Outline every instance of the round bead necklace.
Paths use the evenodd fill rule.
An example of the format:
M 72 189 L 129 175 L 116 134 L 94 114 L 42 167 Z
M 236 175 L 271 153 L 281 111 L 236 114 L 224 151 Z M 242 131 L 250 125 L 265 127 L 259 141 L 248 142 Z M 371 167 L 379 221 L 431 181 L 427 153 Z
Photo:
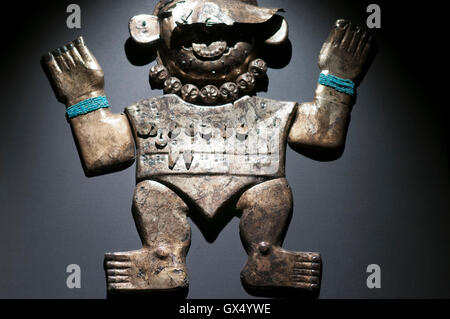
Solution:
M 267 63 L 261 59 L 256 59 L 251 61 L 248 67 L 248 71 L 239 75 L 234 82 L 227 82 L 222 84 L 219 88 L 214 85 L 207 85 L 200 89 L 193 84 L 183 84 L 177 77 L 171 76 L 167 68 L 159 63 L 151 67 L 149 75 L 151 83 L 159 86 L 163 85 L 164 94 L 177 94 L 184 100 L 190 103 L 202 103 L 206 105 L 213 105 L 219 102 L 229 103 L 238 99 L 241 94 L 247 94 L 251 92 L 255 89 L 255 84 L 256 80 L 265 76 L 267 71 Z

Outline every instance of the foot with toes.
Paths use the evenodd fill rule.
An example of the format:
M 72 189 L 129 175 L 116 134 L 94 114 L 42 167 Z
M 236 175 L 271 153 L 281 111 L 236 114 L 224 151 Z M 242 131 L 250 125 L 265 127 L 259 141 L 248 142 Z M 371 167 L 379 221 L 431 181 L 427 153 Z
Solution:
M 187 288 L 189 284 L 186 270 L 186 266 L 183 260 L 173 254 L 173 252 L 166 247 L 158 247 L 154 249 L 144 248 L 135 251 L 112 253 L 105 254 L 105 260 L 104 264 L 107 281 L 107 288 L 109 292 L 118 292 L 137 291 L 141 292 L 162 291 L 169 291 Z
M 254 290 L 266 290 L 271 289 L 284 290 L 297 290 L 307 292 L 318 292 L 320 288 L 321 266 L 321 258 L 319 253 L 314 253 L 294 252 L 285 250 L 280 247 L 272 246 L 265 243 L 260 243 L 257 249 L 250 254 L 248 261 L 241 273 L 241 278 L 245 286 Z

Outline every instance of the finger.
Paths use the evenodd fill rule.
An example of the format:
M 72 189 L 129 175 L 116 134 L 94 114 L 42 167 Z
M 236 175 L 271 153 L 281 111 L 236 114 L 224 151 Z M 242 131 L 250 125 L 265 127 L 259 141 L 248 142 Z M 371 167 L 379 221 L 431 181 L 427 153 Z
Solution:
M 86 65 L 90 66 L 95 68 L 98 64 L 95 58 L 88 48 L 86 46 L 82 37 L 79 37 L 73 42 L 79 53 Z
M 371 36 L 370 32 L 366 31 L 365 31 L 361 37 L 357 47 L 354 55 L 359 58 L 362 54 L 365 48 L 367 43 L 371 40 Z
M 84 63 L 84 62 L 80 54 L 76 48 L 73 43 L 68 43 L 66 47 L 68 48 L 68 52 L 71 56 L 76 65 L 83 65 Z
M 73 59 L 68 52 L 68 48 L 65 46 L 64 46 L 61 48 L 62 56 L 64 60 L 68 66 L 70 68 L 71 68 L 75 67 L 75 63 Z
M 371 51 L 373 39 L 372 35 L 370 35 L 362 50 L 360 57 L 360 60 L 364 62 L 366 61 Z
M 58 48 L 54 50 L 53 49 L 52 53 L 58 65 L 62 72 L 68 71 L 69 69 L 69 67 L 62 56 L 62 52 L 60 48 Z
M 334 38 L 336 37 L 336 34 L 339 30 L 337 26 L 335 25 L 337 24 L 335 24 L 330 32 L 328 37 L 326 41 L 324 42 L 327 43 L 332 43 Z
M 347 51 L 351 53 L 354 53 L 358 45 L 362 34 L 361 29 L 358 25 L 357 27 L 356 25 L 355 30 L 353 33 L 353 36 L 348 47 Z
M 349 23 L 348 21 L 343 19 L 340 19 L 336 21 L 334 28 L 330 35 L 329 41 L 334 45 L 338 45 L 340 44 L 345 33 Z
M 44 63 L 44 65 L 47 70 L 52 78 L 56 78 L 62 72 L 57 62 L 56 61 L 54 56 L 49 52 L 45 54 L 44 54 L 42 58 Z
M 350 23 L 349 23 L 346 29 L 340 45 L 341 48 L 346 50 L 348 47 L 353 37 L 354 31 L 355 30 L 352 24 Z

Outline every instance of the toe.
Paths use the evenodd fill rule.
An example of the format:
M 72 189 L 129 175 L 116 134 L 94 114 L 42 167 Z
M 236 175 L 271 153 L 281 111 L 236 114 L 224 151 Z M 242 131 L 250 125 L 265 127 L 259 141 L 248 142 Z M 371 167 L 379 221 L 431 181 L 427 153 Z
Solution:
M 321 264 L 317 262 L 296 262 L 294 266 L 295 268 L 300 269 L 307 269 L 320 270 L 321 268 Z
M 297 288 L 302 289 L 309 291 L 315 291 L 319 290 L 319 284 L 312 283 L 300 282 L 299 282 L 295 284 L 296 289 Z
M 129 276 L 108 276 L 107 280 L 109 281 L 107 282 L 112 284 L 115 283 L 129 283 Z
M 130 269 L 128 268 L 119 269 L 115 268 L 111 268 L 107 269 L 107 275 L 110 276 L 128 276 L 130 272 Z
M 105 260 L 108 261 L 126 261 L 124 262 L 130 261 L 130 255 L 126 253 L 106 253 L 105 256 Z
M 318 284 L 310 284 L 309 286 L 309 290 L 314 291 L 320 290 L 319 289 L 320 285 Z
M 108 290 L 131 290 L 134 288 L 132 284 L 128 282 L 122 282 L 120 283 L 108 283 Z
M 299 262 L 319 262 L 321 261 L 321 257 L 319 253 L 300 253 L 297 258 L 296 261 Z
M 315 276 L 310 276 L 296 275 L 292 275 L 291 278 L 294 282 L 299 282 L 313 284 L 318 284 L 319 282 L 319 278 Z
M 298 268 L 294 268 L 293 273 L 295 275 L 312 276 L 320 276 L 320 270 L 316 269 L 308 269 Z
M 128 269 L 132 268 L 133 264 L 130 262 L 111 261 L 106 261 L 105 266 L 106 269 Z

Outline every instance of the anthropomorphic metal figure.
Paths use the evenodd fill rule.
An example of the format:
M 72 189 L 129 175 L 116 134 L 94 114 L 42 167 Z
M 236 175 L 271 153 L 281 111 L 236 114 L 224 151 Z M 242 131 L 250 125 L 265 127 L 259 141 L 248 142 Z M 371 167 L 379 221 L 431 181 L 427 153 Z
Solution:
M 263 47 L 279 47 L 288 40 L 288 25 L 275 9 L 258 7 L 255 0 L 161 0 L 151 15 L 137 15 L 129 23 L 131 37 L 138 45 L 153 46 L 157 49 L 157 64 L 150 69 L 151 86 L 164 88 L 164 95 L 140 101 L 126 108 L 124 114 L 111 114 L 105 97 L 103 71 L 81 37 L 45 55 L 43 63 L 59 101 L 67 105 L 67 113 L 87 177 L 118 171 L 137 161 L 137 184 L 133 201 L 133 215 L 143 246 L 140 250 L 105 254 L 106 287 L 110 293 L 133 292 L 150 293 L 183 290 L 189 286 L 185 262 L 192 234 L 186 217 L 197 215 L 213 221 L 220 212 L 240 215 L 240 233 L 249 258 L 240 275 L 244 286 L 254 294 L 263 294 L 267 291 L 282 291 L 316 293 L 320 290 L 321 258 L 319 253 L 286 251 L 281 245 L 292 211 L 292 194 L 285 176 L 285 150 L 287 142 L 295 149 L 335 150 L 343 147 L 350 110 L 353 104 L 356 84 L 360 82 L 365 64 L 371 50 L 372 38 L 368 32 L 344 20 L 338 20 L 322 48 L 319 58 L 320 76 L 314 100 L 308 103 L 283 102 L 257 97 L 255 93 L 257 82 L 266 77 L 267 63 L 258 57 Z

